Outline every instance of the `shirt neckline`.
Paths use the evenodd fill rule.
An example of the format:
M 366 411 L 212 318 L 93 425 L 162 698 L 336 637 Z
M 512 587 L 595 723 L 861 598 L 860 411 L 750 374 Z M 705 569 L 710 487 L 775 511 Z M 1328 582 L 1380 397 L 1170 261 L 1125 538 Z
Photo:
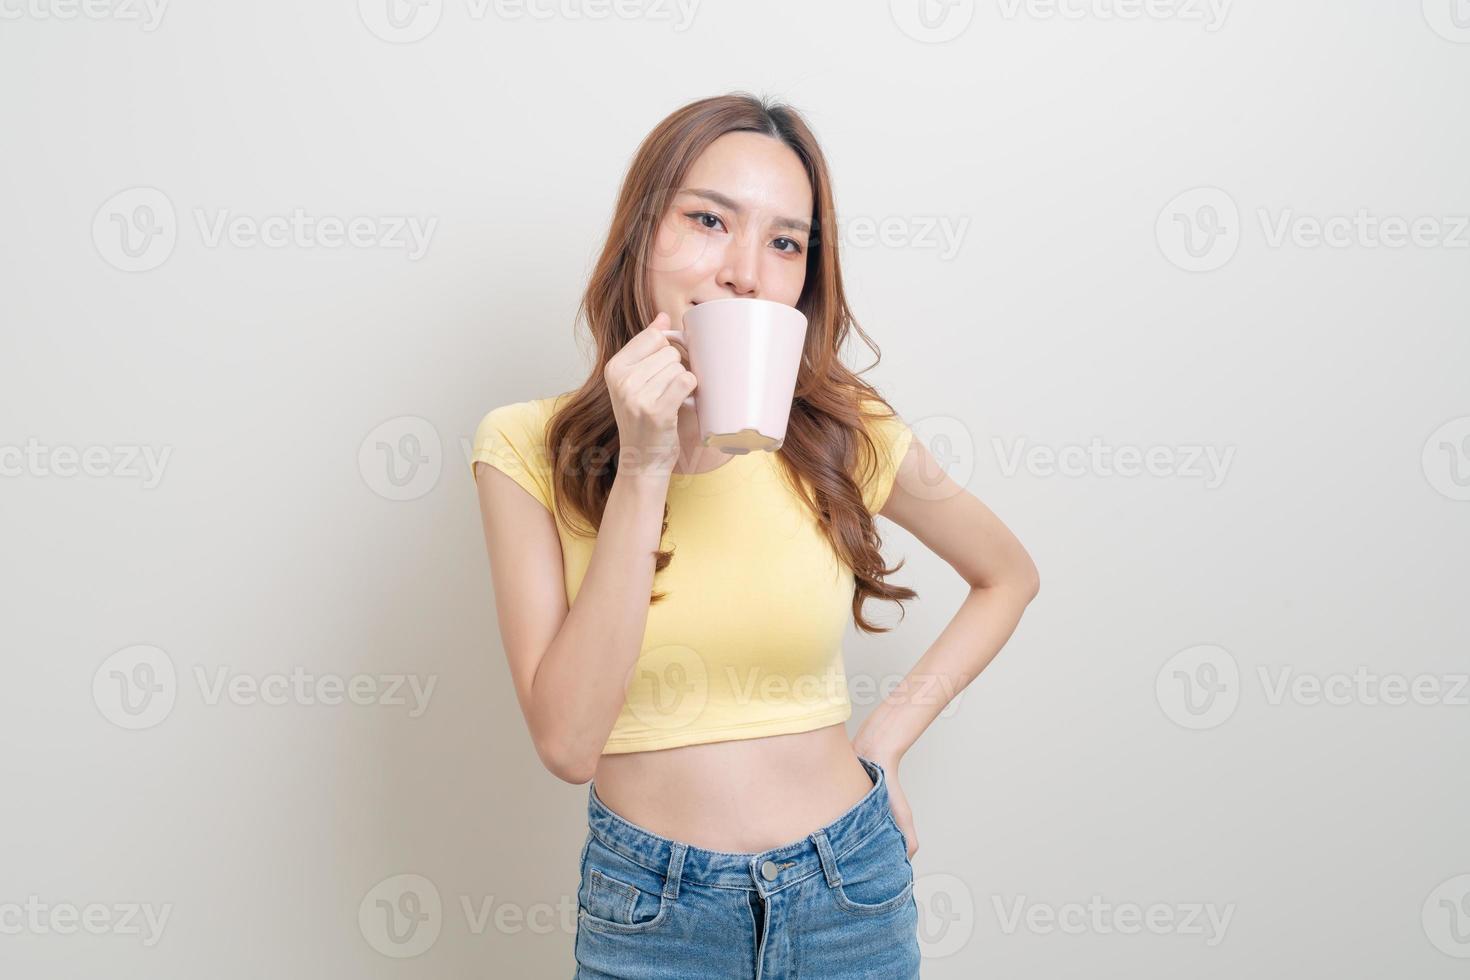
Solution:
M 702 487 L 745 475 L 757 461 L 751 458 L 758 455 L 763 456 L 772 455 L 766 450 L 754 450 L 744 454 L 733 454 L 734 458 L 710 470 L 693 473 L 670 472 L 670 486 L 675 487 L 695 485 Z

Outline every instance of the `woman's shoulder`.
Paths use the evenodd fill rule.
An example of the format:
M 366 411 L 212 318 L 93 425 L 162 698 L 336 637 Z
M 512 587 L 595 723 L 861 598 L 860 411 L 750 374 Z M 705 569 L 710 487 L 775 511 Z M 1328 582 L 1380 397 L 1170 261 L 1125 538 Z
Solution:
M 551 461 L 545 445 L 545 434 L 548 421 L 569 393 L 503 403 L 487 411 L 478 424 L 472 441 L 471 466 L 476 462 L 485 462 L 512 477 L 548 508 L 552 506 L 550 477 Z
M 558 408 L 570 397 L 571 393 L 561 393 L 544 397 L 537 397 L 501 404 L 487 411 L 482 422 L 491 420 L 495 422 L 533 428 L 542 428 Z

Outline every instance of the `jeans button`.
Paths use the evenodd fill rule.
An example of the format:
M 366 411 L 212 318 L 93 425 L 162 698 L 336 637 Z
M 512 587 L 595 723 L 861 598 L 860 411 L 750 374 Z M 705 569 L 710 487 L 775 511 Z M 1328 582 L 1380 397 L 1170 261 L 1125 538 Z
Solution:
M 774 881 L 778 874 L 778 870 L 777 866 L 773 861 L 767 860 L 761 865 L 761 875 L 768 881 Z

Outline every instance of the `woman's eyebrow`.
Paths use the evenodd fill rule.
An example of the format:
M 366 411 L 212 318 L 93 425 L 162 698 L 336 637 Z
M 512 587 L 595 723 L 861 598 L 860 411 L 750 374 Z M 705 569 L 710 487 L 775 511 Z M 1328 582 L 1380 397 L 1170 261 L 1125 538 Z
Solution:
M 743 214 L 745 209 L 737 202 L 726 195 L 712 189 L 696 188 L 684 188 L 681 192 L 705 198 L 733 211 L 737 214 Z M 772 223 L 775 227 L 797 230 L 809 235 L 811 231 L 810 222 L 788 217 L 776 217 Z

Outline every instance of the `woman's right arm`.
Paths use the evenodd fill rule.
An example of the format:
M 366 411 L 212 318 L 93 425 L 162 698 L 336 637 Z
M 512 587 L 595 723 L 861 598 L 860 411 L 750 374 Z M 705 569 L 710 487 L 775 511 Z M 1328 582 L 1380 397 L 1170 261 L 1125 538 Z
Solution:
M 662 314 L 608 361 L 605 377 L 619 429 L 621 456 L 586 572 L 574 602 L 567 605 L 560 544 L 553 515 L 507 475 L 488 465 L 476 467 L 476 479 L 500 630 L 518 700 L 540 759 L 550 772 L 571 783 L 588 782 L 625 701 L 627 688 L 642 649 L 670 474 L 678 453 L 677 414 L 682 400 L 694 389 L 694 376 L 684 369 L 678 352 L 659 331 L 666 319 Z

